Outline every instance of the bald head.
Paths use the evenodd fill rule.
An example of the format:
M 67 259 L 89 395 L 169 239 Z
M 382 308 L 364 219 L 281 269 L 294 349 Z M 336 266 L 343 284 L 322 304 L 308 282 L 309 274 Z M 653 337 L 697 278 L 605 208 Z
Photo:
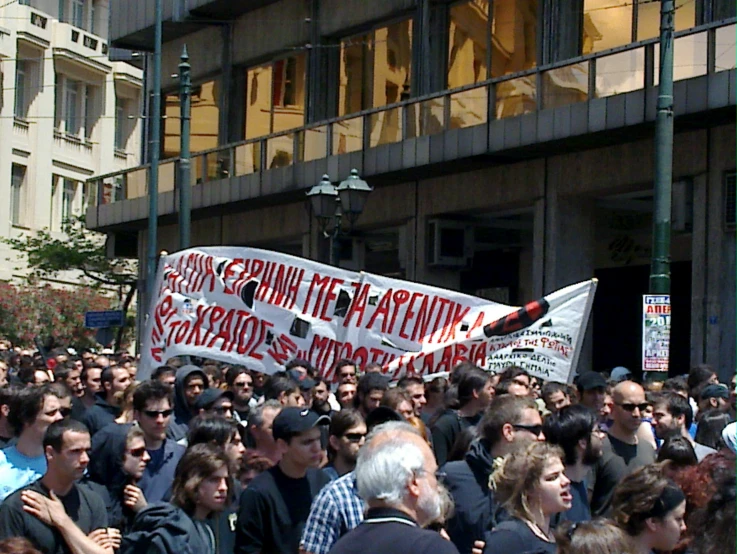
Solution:
M 642 413 L 646 406 L 646 401 L 644 389 L 638 384 L 631 381 L 624 381 L 616 386 L 612 392 L 613 407 L 612 411 L 613 429 L 615 436 L 626 439 L 634 437 L 642 422 Z
M 644 390 L 642 386 L 632 381 L 623 381 L 615 386 L 612 392 L 612 400 L 616 403 L 624 402 L 623 399 L 633 395 L 641 395 L 644 399 Z

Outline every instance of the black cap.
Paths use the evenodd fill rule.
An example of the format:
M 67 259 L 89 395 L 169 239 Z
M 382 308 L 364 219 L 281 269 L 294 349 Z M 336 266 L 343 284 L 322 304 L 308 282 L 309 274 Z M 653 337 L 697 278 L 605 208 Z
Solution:
M 234 397 L 233 393 L 229 391 L 225 391 L 221 389 L 211 387 L 204 390 L 196 399 L 193 406 L 195 410 L 205 409 L 206 410 L 212 407 L 215 401 L 224 396 L 232 401 Z
M 298 434 L 302 433 L 319 425 L 326 425 L 330 423 L 330 417 L 326 415 L 319 415 L 315 412 L 307 408 L 291 407 L 287 407 L 282 409 L 278 415 L 274 419 L 272 427 L 272 433 L 274 440 L 279 439 L 288 440 Z
M 296 369 L 291 369 L 286 372 L 289 377 L 298 382 L 299 386 L 301 390 L 310 390 L 315 387 L 316 381 L 310 378 L 307 374 L 300 371 Z
M 593 371 L 589 371 L 582 374 L 577 378 L 576 383 L 579 390 L 587 391 L 598 388 L 606 388 L 607 382 L 601 374 Z
M 718 398 L 729 399 L 729 390 L 724 386 L 720 384 L 710 384 L 705 387 L 701 392 L 699 397 L 701 401 L 708 398 Z

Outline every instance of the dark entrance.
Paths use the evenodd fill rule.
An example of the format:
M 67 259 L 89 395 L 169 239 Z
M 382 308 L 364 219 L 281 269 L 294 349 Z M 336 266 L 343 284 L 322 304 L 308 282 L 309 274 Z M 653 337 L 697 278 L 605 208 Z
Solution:
M 625 366 L 636 375 L 641 374 L 642 295 L 647 293 L 650 267 L 646 266 L 629 267 L 601 269 L 594 273 L 599 280 L 593 308 L 593 369 L 598 371 L 609 370 L 616 366 Z M 669 376 L 687 373 L 690 368 L 691 288 L 691 261 L 671 263 L 671 294 L 672 316 L 670 363 Z

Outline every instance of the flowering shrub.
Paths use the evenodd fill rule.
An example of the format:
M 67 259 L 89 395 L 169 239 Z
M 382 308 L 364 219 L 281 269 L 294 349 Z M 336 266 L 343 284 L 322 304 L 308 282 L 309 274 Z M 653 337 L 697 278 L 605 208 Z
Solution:
M 69 346 L 79 349 L 96 346 L 95 330 L 84 328 L 84 313 L 88 311 L 111 309 L 111 299 L 92 289 L 81 287 L 72 290 L 54 288 L 50 286 L 17 286 L 7 282 L 0 282 L 0 338 L 5 338 L 22 347 L 33 347 L 35 337 L 48 347 Z

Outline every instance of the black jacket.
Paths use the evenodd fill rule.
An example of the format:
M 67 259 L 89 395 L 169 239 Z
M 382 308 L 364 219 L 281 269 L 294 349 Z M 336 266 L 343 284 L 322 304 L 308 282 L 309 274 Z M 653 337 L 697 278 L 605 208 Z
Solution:
M 188 432 L 188 425 L 194 415 L 187 402 L 185 394 L 185 383 L 187 378 L 194 373 L 199 373 L 203 380 L 204 389 L 208 387 L 208 380 L 206 375 L 203 370 L 196 366 L 190 365 L 182 367 L 177 371 L 175 385 L 174 414 L 167 431 L 167 437 L 176 442 L 186 437 Z
M 167 503 L 156 503 L 149 506 L 139 512 L 135 519 L 132 531 L 123 537 L 120 549 L 118 554 L 215 554 L 212 546 L 202 533 L 202 526 L 198 526 L 183 510 Z
M 446 530 L 461 554 L 471 553 L 474 540 L 483 540 L 485 532 L 492 528 L 500 519 L 504 519 L 503 511 L 495 500 L 493 493 L 489 487 L 489 477 L 493 469 L 493 458 L 482 441 L 476 440 L 472 444 L 464 460 L 447 463 L 441 470 L 446 474 L 445 483 L 455 503 L 454 515 L 446 522 Z
M 121 412 L 120 408 L 107 403 L 103 394 L 98 394 L 94 405 L 85 412 L 84 419 L 84 423 L 88 428 L 91 436 L 111 423 L 114 423 L 115 418 L 119 417 Z

